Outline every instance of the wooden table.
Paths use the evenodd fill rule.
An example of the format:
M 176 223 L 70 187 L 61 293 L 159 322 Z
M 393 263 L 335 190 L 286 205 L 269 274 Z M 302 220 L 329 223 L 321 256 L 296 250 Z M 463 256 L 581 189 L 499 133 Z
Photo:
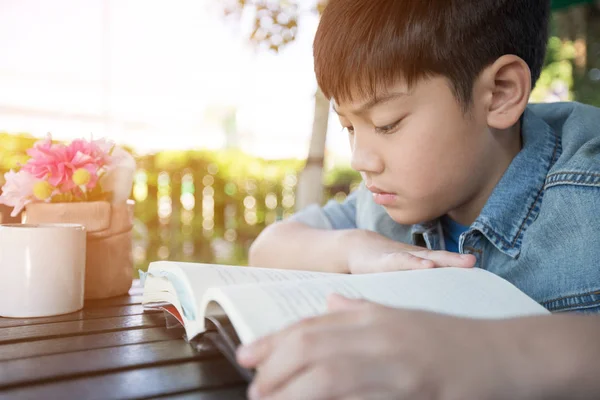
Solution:
M 128 296 L 86 302 L 83 310 L 76 313 L 53 317 L 29 319 L 14 319 L 0 318 L 0 399 L 126 399 L 151 398 L 202 399 L 245 399 L 246 384 L 234 368 L 220 354 L 213 350 L 198 352 L 182 339 L 184 332 L 182 328 L 166 328 L 162 312 L 144 312 L 141 304 L 141 288 L 136 280 Z

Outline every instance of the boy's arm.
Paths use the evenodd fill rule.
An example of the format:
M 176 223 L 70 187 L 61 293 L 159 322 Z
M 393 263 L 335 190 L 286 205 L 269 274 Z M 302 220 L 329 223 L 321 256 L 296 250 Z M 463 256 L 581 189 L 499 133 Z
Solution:
M 590 315 L 564 315 L 557 314 L 547 317 L 506 320 L 507 334 L 501 339 L 502 331 L 498 332 L 498 342 L 512 341 L 512 364 L 506 364 L 506 370 L 513 368 L 515 385 L 523 399 L 600 399 L 600 337 L 600 317 Z
M 331 201 L 323 208 L 313 205 L 284 221 L 276 223 L 266 228 L 253 243 L 249 252 L 249 262 L 251 266 L 274 268 L 346 273 L 363 273 L 410 269 L 429 268 L 437 266 L 471 267 L 475 262 L 474 256 L 463 256 L 443 251 L 430 251 L 426 249 L 394 241 L 374 232 L 358 229 L 356 222 L 356 194 L 352 193 L 342 204 Z
M 342 204 L 330 200 L 323 208 L 314 204 L 295 214 L 287 220 L 275 223 L 264 229 L 252 245 L 249 252 L 249 265 L 273 268 L 296 269 L 348 273 L 346 255 L 348 251 L 347 246 L 350 242 L 351 236 L 356 233 L 356 193 L 352 193 Z
M 347 252 L 346 246 L 349 242 L 349 237 L 354 232 L 347 230 L 329 230 L 312 228 L 300 222 L 292 221 L 282 221 L 266 227 L 251 246 L 249 252 L 249 265 L 260 267 L 346 273 L 348 272 L 345 256 Z

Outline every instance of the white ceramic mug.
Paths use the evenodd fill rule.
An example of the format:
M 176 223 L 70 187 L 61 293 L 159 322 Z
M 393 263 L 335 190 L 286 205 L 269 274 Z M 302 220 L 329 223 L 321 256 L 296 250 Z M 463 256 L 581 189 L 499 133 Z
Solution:
M 83 308 L 86 243 L 86 232 L 83 226 L 75 224 L 0 224 L 0 317 L 20 318 L 59 315 L 77 311 Z

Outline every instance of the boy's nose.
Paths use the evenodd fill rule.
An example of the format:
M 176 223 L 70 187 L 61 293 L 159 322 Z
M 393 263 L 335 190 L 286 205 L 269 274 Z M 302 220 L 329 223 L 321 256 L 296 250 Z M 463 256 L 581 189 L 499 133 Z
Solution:
M 378 154 L 374 147 L 374 143 L 370 142 L 368 138 L 358 138 L 359 135 L 355 134 L 352 141 L 351 167 L 358 172 L 377 174 L 382 173 L 384 169 L 384 164 L 382 159 Z

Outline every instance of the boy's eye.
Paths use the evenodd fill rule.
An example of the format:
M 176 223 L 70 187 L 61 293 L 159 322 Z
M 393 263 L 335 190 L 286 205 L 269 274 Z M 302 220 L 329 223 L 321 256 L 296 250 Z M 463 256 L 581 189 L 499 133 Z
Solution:
M 379 127 L 375 127 L 375 132 L 383 134 L 390 133 L 399 125 L 402 120 L 402 119 L 399 120 L 391 124 Z

